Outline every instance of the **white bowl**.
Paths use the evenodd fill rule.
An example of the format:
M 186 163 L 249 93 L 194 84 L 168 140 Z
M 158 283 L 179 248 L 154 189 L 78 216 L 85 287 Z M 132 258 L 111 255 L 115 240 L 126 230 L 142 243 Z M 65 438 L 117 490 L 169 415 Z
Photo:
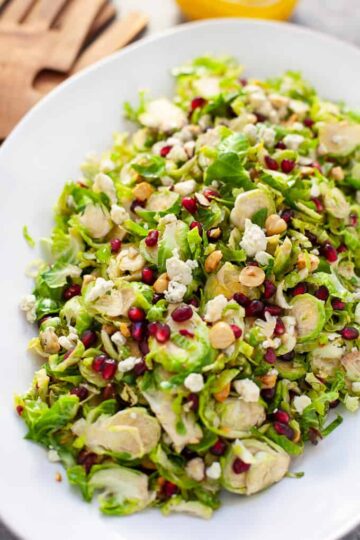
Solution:
M 99 151 L 110 145 L 112 132 L 123 127 L 122 104 L 125 100 L 136 101 L 138 88 L 149 87 L 154 95 L 170 94 L 172 85 L 170 69 L 188 59 L 207 52 L 235 55 L 248 69 L 248 73 L 261 77 L 277 75 L 288 69 L 301 70 L 323 95 L 334 100 L 343 99 L 353 106 L 359 106 L 360 53 L 357 49 L 328 37 L 290 25 L 241 20 L 220 20 L 186 25 L 136 44 L 104 61 L 65 83 L 34 108 L 18 126 L 0 150 L 2 263 L 1 268 L 1 309 L 3 316 L 1 335 L 2 365 L 0 379 L 0 434 L 0 510 L 2 518 L 20 535 L 29 540 L 97 539 L 138 540 L 182 540 L 189 537 L 199 540 L 224 538 L 255 540 L 328 540 L 337 538 L 352 528 L 360 520 L 360 415 L 345 414 L 345 423 L 317 447 L 307 447 L 305 456 L 293 463 L 293 471 L 305 471 L 305 477 L 299 480 L 287 479 L 263 493 L 250 498 L 226 497 L 226 503 L 210 522 L 179 515 L 164 518 L 156 509 L 126 518 L 107 518 L 100 515 L 94 505 L 88 505 L 64 481 L 59 484 L 53 479 L 60 466 L 49 463 L 43 449 L 23 439 L 24 426 L 14 413 L 12 406 L 13 393 L 25 391 L 32 378 L 35 362 L 25 354 L 26 343 L 33 333 L 18 310 L 18 300 L 32 286 L 24 276 L 24 267 L 34 257 L 20 235 L 24 223 L 37 238 L 50 232 L 53 205 L 64 182 L 77 176 L 79 165 L 88 151 Z

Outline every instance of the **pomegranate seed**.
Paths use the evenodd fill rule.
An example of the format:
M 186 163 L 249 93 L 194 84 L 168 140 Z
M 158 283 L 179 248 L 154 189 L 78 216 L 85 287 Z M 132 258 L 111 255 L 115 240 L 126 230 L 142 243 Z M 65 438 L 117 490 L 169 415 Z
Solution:
M 352 327 L 344 327 L 340 332 L 340 333 L 343 338 L 344 339 L 349 340 L 353 340 L 358 338 L 359 336 L 359 332 L 356 328 Z
M 20 405 L 16 406 L 16 411 L 19 416 L 21 416 L 24 410 L 24 407 Z
M 114 359 L 108 358 L 104 361 L 104 364 L 102 370 L 102 375 L 103 379 L 108 380 L 112 379 L 115 375 L 117 370 L 117 363 Z
M 282 320 L 283 319 L 277 318 L 275 326 L 274 333 L 276 336 L 280 336 L 284 334 L 286 329 L 285 330 L 285 326 Z
M 284 150 L 287 149 L 287 148 L 284 142 L 282 141 L 280 141 L 276 144 L 275 148 L 278 149 Z
M 93 371 L 98 372 L 96 373 L 101 373 L 103 369 L 105 361 L 107 358 L 107 356 L 103 354 L 97 356 L 93 359 L 92 366 Z
M 145 243 L 148 247 L 152 247 L 156 246 L 158 241 L 159 235 L 159 231 L 157 230 L 151 230 L 145 239 Z
M 319 439 L 322 439 L 322 436 L 319 430 L 316 429 L 311 427 L 308 431 L 308 437 L 310 441 L 313 445 L 317 445 L 319 441 Z
M 242 333 L 242 331 L 240 327 L 234 324 L 232 324 L 230 325 L 235 337 L 235 339 L 239 339 L 241 337 Z
M 185 306 L 180 306 L 174 310 L 171 314 L 172 319 L 176 322 L 183 322 L 188 320 L 192 317 L 193 313 L 193 312 L 192 308 L 188 305 L 183 305 Z
M 191 214 L 195 214 L 197 210 L 197 203 L 195 198 L 189 197 L 183 197 L 182 201 L 182 205 L 184 209 L 185 209 Z
M 165 481 L 165 482 L 162 488 L 162 491 L 165 496 L 165 497 L 169 498 L 178 493 L 179 491 L 178 487 L 176 485 L 169 481 Z
M 182 336 L 192 338 L 194 338 L 194 333 L 193 333 L 186 329 L 180 329 L 179 332 Z
M 285 159 L 281 162 L 281 171 L 287 174 L 291 173 L 295 167 L 295 161 L 291 160 Z
M 265 299 L 269 299 L 274 295 L 276 291 L 276 287 L 274 284 L 274 283 L 267 279 L 265 279 L 264 284 L 264 297 Z
M 318 242 L 316 235 L 310 232 L 311 231 L 306 231 L 305 234 L 307 238 L 308 238 L 312 245 L 316 245 Z
M 340 403 L 340 400 L 338 399 L 335 400 L 329 403 L 329 407 L 332 409 L 337 407 Z
M 275 316 L 281 316 L 283 313 L 283 311 L 281 307 L 276 305 L 271 304 L 267 304 L 264 310 L 264 313 L 268 312 L 270 315 Z
M 308 117 L 303 120 L 303 124 L 307 127 L 310 128 L 314 125 L 314 121 L 310 118 Z
M 324 206 L 320 198 L 316 197 L 314 197 L 311 199 L 315 206 L 318 213 L 323 213 L 324 211 Z
M 133 322 L 141 322 L 145 320 L 146 316 L 145 311 L 142 309 L 138 307 L 134 307 L 133 305 L 128 311 L 128 318 Z
M 198 410 L 199 406 L 199 398 L 197 394 L 193 393 L 191 393 L 187 398 L 187 402 L 189 403 L 190 407 L 191 410 L 195 412 Z
M 339 254 L 343 253 L 347 251 L 347 249 L 346 245 L 342 244 L 337 248 L 337 253 Z
M 195 97 L 191 102 L 191 111 L 193 111 L 198 108 L 201 108 L 205 106 L 207 102 L 203 97 Z
M 136 199 L 131 203 L 130 208 L 130 210 L 135 213 L 136 213 L 136 208 L 141 207 L 142 209 L 145 205 L 145 201 L 141 201 L 137 199 Z
M 81 450 L 78 456 L 77 461 L 80 465 L 83 465 L 87 473 L 89 473 L 92 467 L 97 461 L 97 454 L 88 451 L 84 449 L 85 450 Z
M 280 213 L 282 219 L 288 224 L 291 222 L 294 216 L 294 211 L 291 209 L 286 209 L 282 211 L 281 214 Z
M 77 284 L 72 284 L 64 290 L 63 294 L 63 298 L 66 300 L 68 300 L 72 298 L 81 294 L 81 286 Z
M 265 163 L 268 169 L 275 171 L 277 171 L 279 168 L 277 161 L 268 155 L 266 156 L 265 157 Z
M 329 291 L 327 287 L 325 286 L 320 286 L 314 293 L 315 297 L 325 302 L 328 299 L 329 295 Z
M 122 244 L 121 240 L 119 238 L 115 238 L 110 241 L 111 252 L 113 253 L 117 253 L 121 250 Z
M 269 347 L 268 349 L 267 347 L 264 357 L 265 361 L 270 364 L 274 364 L 276 362 L 277 358 L 276 353 L 274 349 Z
M 156 280 L 156 274 L 154 270 L 148 267 L 144 267 L 142 270 L 142 281 L 147 284 L 150 285 L 152 285 Z
M 241 293 L 236 293 L 233 295 L 233 299 L 240 305 L 244 307 L 248 306 L 250 304 L 250 300 L 245 294 Z
M 306 294 L 308 291 L 308 287 L 306 283 L 304 282 L 300 282 L 293 288 L 291 292 L 292 296 L 298 296 L 296 295 Z
M 222 456 L 225 453 L 226 449 L 226 444 L 223 440 L 219 439 L 218 439 L 214 445 L 210 448 L 210 452 L 214 455 L 218 456 Z
M 247 472 L 250 468 L 251 464 L 246 463 L 239 458 L 236 458 L 233 463 L 232 466 L 233 472 L 236 474 L 241 474 Z
M 116 388 L 114 384 L 110 383 L 103 388 L 102 393 L 102 399 L 104 400 L 115 399 L 116 397 Z
M 350 214 L 349 218 L 350 224 L 350 226 L 355 227 L 357 226 L 358 222 L 358 216 L 355 214 Z
M 196 297 L 192 297 L 191 299 L 187 301 L 188 304 L 193 306 L 194 307 L 199 307 L 200 303 L 198 299 Z
M 247 86 L 248 82 L 249 81 L 245 78 L 241 78 L 240 81 L 241 85 L 243 86 Z
M 170 328 L 167 324 L 159 323 L 158 324 L 155 335 L 156 340 L 161 343 L 164 343 L 168 341 L 170 337 L 171 332 Z
M 145 340 L 142 340 L 139 344 L 139 348 L 142 354 L 142 355 L 146 356 L 150 351 L 148 342 L 145 338 Z
M 95 332 L 91 330 L 85 330 L 82 335 L 81 338 L 81 340 L 85 348 L 87 349 L 94 345 L 97 340 L 97 337 L 96 332 Z
M 274 398 L 276 391 L 275 387 L 271 388 L 265 388 L 261 390 L 261 396 L 266 402 L 270 402 Z
M 265 122 L 267 118 L 266 117 L 265 115 L 258 113 L 254 113 L 256 117 L 257 121 L 257 122 L 261 123 Z
M 219 192 L 211 188 L 205 188 L 203 192 L 203 195 L 209 200 L 211 200 L 215 198 L 220 198 L 220 196 Z
M 336 297 L 335 297 L 331 300 L 331 304 L 334 310 L 338 310 L 341 311 L 345 309 L 346 305 L 340 298 Z
M 251 317 L 260 316 L 262 315 L 264 311 L 264 307 L 265 307 L 263 302 L 259 300 L 252 300 L 249 305 L 245 307 L 245 312 L 247 317 Z
M 167 156 L 173 147 L 172 145 L 165 145 L 167 146 L 163 146 L 160 151 L 160 156 L 164 158 Z
M 131 337 L 136 341 L 141 342 L 145 335 L 145 326 L 143 322 L 133 322 L 130 327 Z
M 259 263 L 256 261 L 249 261 L 247 264 L 247 266 L 252 266 L 259 267 Z
M 329 243 L 327 243 L 322 246 L 320 250 L 321 254 L 325 257 L 328 262 L 331 263 L 335 262 L 337 259 L 337 252 L 335 248 Z
M 278 411 L 274 412 L 274 419 L 278 422 L 285 424 L 288 424 L 290 420 L 290 415 L 286 412 L 280 409 Z
M 134 366 L 133 371 L 136 377 L 143 375 L 148 369 L 148 368 L 144 360 L 142 358 L 141 362 L 139 362 Z
M 153 322 L 148 325 L 148 331 L 150 336 L 155 336 L 158 328 L 158 324 L 157 322 Z
M 287 353 L 279 356 L 278 359 L 278 360 L 283 361 L 292 361 L 294 359 L 295 355 L 295 351 L 291 351 Z
M 190 225 L 189 227 L 190 229 L 191 230 L 195 228 L 197 228 L 200 236 L 202 236 L 202 227 L 201 223 L 197 221 L 193 221 Z
M 294 437 L 294 430 L 289 426 L 288 425 L 281 422 L 274 422 L 273 426 L 275 430 L 279 435 L 283 435 L 287 437 L 288 439 L 292 440 Z
M 156 304 L 159 300 L 163 299 L 164 296 L 162 294 L 158 293 L 154 293 L 153 297 L 152 304 Z
M 80 401 L 82 401 L 87 398 L 89 393 L 86 387 L 82 386 L 78 386 L 71 389 L 70 394 L 78 397 Z
M 70 357 L 70 356 L 74 350 L 74 347 L 71 348 L 65 353 L 63 358 L 64 360 Z

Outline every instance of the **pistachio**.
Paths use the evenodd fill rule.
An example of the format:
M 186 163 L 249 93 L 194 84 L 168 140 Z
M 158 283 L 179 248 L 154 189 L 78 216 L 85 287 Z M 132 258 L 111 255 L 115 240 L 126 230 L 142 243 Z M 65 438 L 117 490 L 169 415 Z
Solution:
M 209 331 L 209 336 L 210 342 L 213 347 L 217 349 L 225 349 L 234 343 L 235 339 L 234 333 L 230 325 L 226 322 L 220 321 L 215 324 Z
M 214 272 L 217 268 L 219 264 L 223 257 L 223 253 L 219 250 L 215 250 L 206 258 L 204 268 L 205 266 L 205 271 L 208 273 Z
M 168 289 L 169 281 L 170 281 L 167 273 L 162 273 L 154 283 L 153 286 L 155 292 L 160 294 L 164 292 Z
M 153 193 L 154 189 L 148 182 L 141 182 L 135 186 L 133 190 L 133 193 L 136 199 L 143 202 L 147 200 L 151 195 Z
M 256 266 L 248 266 L 244 268 L 240 271 L 239 282 L 248 287 L 258 287 L 263 283 L 265 279 L 265 275 L 264 271 L 260 268 Z
M 271 236 L 273 235 L 280 234 L 287 230 L 287 225 L 286 221 L 276 214 L 272 214 L 266 219 L 265 226 L 267 236 Z

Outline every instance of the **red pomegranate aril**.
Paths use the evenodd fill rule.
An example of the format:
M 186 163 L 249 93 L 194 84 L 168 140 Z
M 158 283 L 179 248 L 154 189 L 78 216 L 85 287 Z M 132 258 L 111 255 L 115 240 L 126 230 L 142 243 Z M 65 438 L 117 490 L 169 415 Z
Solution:
M 281 163 L 281 168 L 282 172 L 288 174 L 292 172 L 294 170 L 295 166 L 295 161 L 287 159 L 284 159 Z
M 114 384 L 110 383 L 103 388 L 102 393 L 102 399 L 104 400 L 115 399 L 116 397 L 116 387 Z
M 16 411 L 19 416 L 21 416 L 24 410 L 24 407 L 20 405 L 16 406 Z
M 201 108 L 205 106 L 207 102 L 205 98 L 198 96 L 200 97 L 195 97 L 191 102 L 191 111 L 193 111 L 199 108 Z
M 317 445 L 319 441 L 319 439 L 322 439 L 322 436 L 319 430 L 316 429 L 311 427 L 308 431 L 308 436 L 309 440 L 313 445 Z
M 189 405 L 191 410 L 195 412 L 198 410 L 199 406 L 199 398 L 197 394 L 195 393 L 190 393 L 188 397 L 187 396 L 187 401 Z
M 306 127 L 311 128 L 314 124 L 314 122 L 311 118 L 307 117 L 303 120 L 303 123 Z
M 349 218 L 350 226 L 355 227 L 358 225 L 358 216 L 355 214 L 350 214 Z
M 264 284 L 264 291 L 263 295 L 265 299 L 269 299 L 274 295 L 276 291 L 276 287 L 273 282 L 267 279 L 265 279 Z
M 280 215 L 283 220 L 288 224 L 291 222 L 294 216 L 294 211 L 291 209 L 286 209 L 282 211 Z
M 260 113 L 254 113 L 256 117 L 257 121 L 257 122 L 262 123 L 263 123 L 267 120 L 266 116 Z
M 236 458 L 233 463 L 232 465 L 232 469 L 235 474 L 241 474 L 246 472 L 250 469 L 251 465 L 251 464 L 246 463 L 239 458 Z
M 70 394 L 78 397 L 80 401 L 82 401 L 87 398 L 89 393 L 86 387 L 82 386 L 77 386 L 79 387 L 75 387 L 70 390 Z
M 182 201 L 182 205 L 185 210 L 186 210 L 191 214 L 195 214 L 197 210 L 197 203 L 195 198 L 189 197 L 183 197 Z
M 276 336 L 280 336 L 284 334 L 286 330 L 285 326 L 281 318 L 277 318 L 275 326 L 274 333 Z
M 234 324 L 231 324 L 230 326 L 234 334 L 235 338 L 235 339 L 239 339 L 241 337 L 242 333 L 242 331 L 240 327 Z
M 141 362 L 139 362 L 134 366 L 133 371 L 135 376 L 137 377 L 143 375 L 148 369 L 146 364 L 144 360 L 142 358 Z
M 187 305 L 182 305 L 184 306 L 180 306 L 174 310 L 171 314 L 172 319 L 176 322 L 183 322 L 188 320 L 192 317 L 193 313 L 191 306 Z
M 290 416 L 287 412 L 280 409 L 275 412 L 274 413 L 274 419 L 278 422 L 286 424 L 288 424 L 290 420 Z
M 209 200 L 211 200 L 215 198 L 220 198 L 220 193 L 217 191 L 211 188 L 205 188 L 203 192 L 203 195 Z
M 140 351 L 144 357 L 145 356 L 150 352 L 148 341 L 145 339 L 139 343 L 139 347 Z
M 280 435 L 282 435 L 286 437 L 291 440 L 293 439 L 295 434 L 293 429 L 291 427 L 284 423 L 280 422 L 274 422 L 273 426 L 274 426 L 275 431 Z
M 164 295 L 159 293 L 154 293 L 152 301 L 152 304 L 155 304 L 164 298 Z
M 192 338 L 194 338 L 194 333 L 186 329 L 180 329 L 179 332 L 182 336 Z
M 147 284 L 150 285 L 152 285 L 156 280 L 156 274 L 154 270 L 148 267 L 144 267 L 142 270 L 142 281 Z
M 215 443 L 210 449 L 210 451 L 213 455 L 218 456 L 223 456 L 226 450 L 226 444 L 223 440 L 219 439 L 215 442 Z
M 306 283 L 304 282 L 300 282 L 293 288 L 291 292 L 292 296 L 295 296 L 305 294 L 308 292 L 308 287 Z
M 162 491 L 165 496 L 165 497 L 169 498 L 171 497 L 179 492 L 179 488 L 176 485 L 169 481 L 165 481 L 165 482 L 162 488 Z
M 84 449 L 82 450 L 81 450 L 77 458 L 77 460 L 78 464 L 83 465 L 87 473 L 89 473 L 91 469 L 91 468 L 97 461 L 97 454 L 88 451 Z
M 259 267 L 259 263 L 256 261 L 249 261 L 247 264 L 247 266 L 252 266 Z
M 110 241 L 111 252 L 113 253 L 117 253 L 121 250 L 122 244 L 121 240 L 119 238 L 115 238 Z
M 311 199 L 315 206 L 318 213 L 323 213 L 324 211 L 324 207 L 323 203 L 320 198 L 316 197 L 314 197 Z
M 141 322 L 145 320 L 146 316 L 145 311 L 142 309 L 138 307 L 132 306 L 128 311 L 128 318 L 133 322 Z
M 287 353 L 282 355 L 278 356 L 278 360 L 283 361 L 291 361 L 293 360 L 295 356 L 295 352 L 293 351 L 291 351 Z
M 246 306 L 245 309 L 246 316 L 249 317 L 261 316 L 262 315 L 264 311 L 264 307 L 265 307 L 263 302 L 259 300 L 252 300 L 249 305 Z
M 281 316 L 283 313 L 283 311 L 281 307 L 276 305 L 270 304 L 269 304 L 265 306 L 264 313 L 268 312 L 270 315 L 275 316 Z
M 354 340 L 358 338 L 359 336 L 359 332 L 356 328 L 348 326 L 349 327 L 344 327 L 340 332 L 341 336 L 346 340 Z
M 331 304 L 334 310 L 336 310 L 341 311 L 345 309 L 346 305 L 340 298 L 336 297 L 335 297 L 331 300 Z
M 145 243 L 148 247 L 152 247 L 156 246 L 158 241 L 159 235 L 159 231 L 157 230 L 150 230 L 146 238 L 145 239 Z
M 162 147 L 160 151 L 160 156 L 164 158 L 167 156 L 173 147 L 172 145 L 166 145 Z
M 92 366 L 93 371 L 98 372 L 96 373 L 101 373 L 103 369 L 105 361 L 107 358 L 107 356 L 103 354 L 97 356 L 93 359 Z
M 245 307 L 249 305 L 251 301 L 245 294 L 241 293 L 235 293 L 233 296 L 233 298 L 237 303 L 243 307 Z
M 340 404 L 340 400 L 339 399 L 335 399 L 337 400 L 332 401 L 329 403 L 329 407 L 332 409 L 336 408 Z
M 148 332 L 150 336 L 155 336 L 158 328 L 159 323 L 155 322 L 151 322 L 148 326 Z
M 187 305 L 188 304 L 192 306 L 197 308 L 198 306 L 199 308 L 200 303 L 198 299 L 195 297 L 193 297 L 187 301 Z
M 339 254 L 347 252 L 347 248 L 345 244 L 341 244 L 337 249 L 337 253 Z
M 170 337 L 171 331 L 169 326 L 165 323 L 158 323 L 158 324 L 155 335 L 156 340 L 161 343 L 164 343 L 168 341 Z
M 276 144 L 275 148 L 278 149 L 283 150 L 287 149 L 287 148 L 285 144 L 283 141 L 280 141 Z
M 131 336 L 135 341 L 139 342 L 144 338 L 145 334 L 145 326 L 143 322 L 133 322 L 130 328 Z
M 64 290 L 63 294 L 63 298 L 66 300 L 68 300 L 72 298 L 81 294 L 81 286 L 77 284 L 72 284 Z
M 97 339 L 97 333 L 92 330 L 85 330 L 81 336 L 81 340 L 86 350 L 92 346 L 96 343 Z
M 279 170 L 279 166 L 276 160 L 271 157 L 272 156 L 267 155 L 266 157 L 265 155 L 265 163 L 268 169 L 275 171 Z
M 320 251 L 321 253 L 326 259 L 329 263 L 332 263 L 337 261 L 337 252 L 335 248 L 330 243 L 326 243 L 321 247 Z
M 239 81 L 242 86 L 247 86 L 248 82 L 249 81 L 245 78 L 241 78 Z
M 117 363 L 114 359 L 108 358 L 104 361 L 104 364 L 102 370 L 102 375 L 103 379 L 108 380 L 112 379 L 115 375 L 117 370 Z
M 270 364 L 274 364 L 276 362 L 277 358 L 275 350 L 273 348 L 269 347 L 268 349 L 267 347 L 264 357 L 265 361 Z
M 197 221 L 193 221 L 190 225 L 189 227 L 190 229 L 191 230 L 197 227 L 200 237 L 202 234 L 203 229 L 201 223 Z
M 131 203 L 130 208 L 130 210 L 135 213 L 137 207 L 143 208 L 145 205 L 145 201 L 141 201 L 137 199 L 136 199 Z
M 318 240 L 315 234 L 314 234 L 309 231 L 305 231 L 305 236 L 308 238 L 312 245 L 316 245 L 318 242 Z
M 315 297 L 319 299 L 320 300 L 325 301 L 328 299 L 329 295 L 329 291 L 327 287 L 325 286 L 320 286 L 314 293 Z
M 275 397 L 276 389 L 275 387 L 271 388 L 266 388 L 262 389 L 260 393 L 262 398 L 267 402 L 270 402 Z

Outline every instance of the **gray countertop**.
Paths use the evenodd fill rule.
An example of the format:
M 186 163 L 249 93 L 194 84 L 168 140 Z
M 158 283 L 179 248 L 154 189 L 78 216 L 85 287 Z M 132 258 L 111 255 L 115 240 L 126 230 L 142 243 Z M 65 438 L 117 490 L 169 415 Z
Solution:
M 358 44 L 360 45 L 360 4 L 359 0 L 301 0 L 293 18 L 294 22 L 312 27 L 319 30 L 328 32 Z M 182 22 L 182 18 L 174 0 L 114 0 L 119 7 L 121 13 L 125 13 L 130 10 L 138 9 L 148 13 L 150 20 L 149 26 L 147 30 L 147 34 L 152 34 L 170 27 Z M 0 522 L 0 540 L 16 540 L 16 537 Z M 343 540 L 360 540 L 360 528 L 346 536 Z

